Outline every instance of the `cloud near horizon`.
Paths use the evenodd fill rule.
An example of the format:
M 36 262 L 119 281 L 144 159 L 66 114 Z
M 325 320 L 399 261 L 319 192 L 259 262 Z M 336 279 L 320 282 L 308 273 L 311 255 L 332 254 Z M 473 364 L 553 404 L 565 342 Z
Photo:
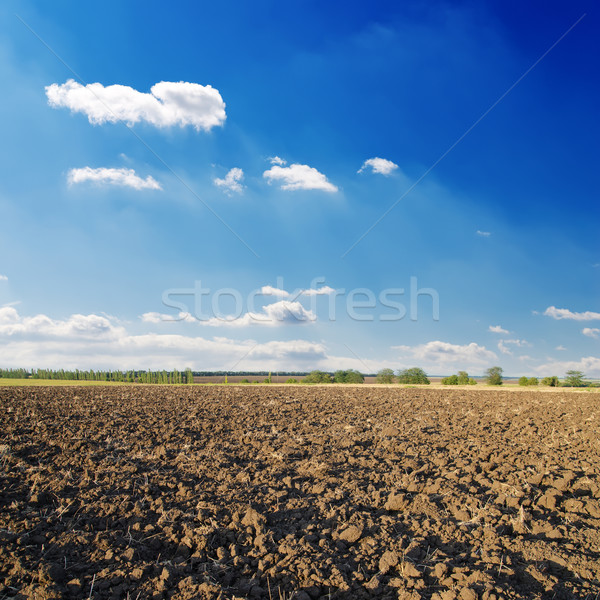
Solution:
M 306 165 L 295 163 L 284 167 L 276 164 L 263 173 L 263 177 L 270 183 L 279 183 L 281 189 L 290 191 L 301 190 L 319 190 L 331 193 L 338 192 L 338 187 L 329 182 L 326 176 L 313 167 Z
M 462 345 L 437 340 L 414 346 L 392 346 L 392 349 L 400 351 L 400 357 L 403 361 L 410 360 L 417 362 L 424 368 L 443 370 L 454 370 L 478 368 L 489 365 L 490 361 L 497 360 L 497 354 L 474 342 Z M 415 366 L 411 364 L 406 363 L 407 366 Z
M 45 88 L 48 104 L 54 108 L 65 108 L 85 114 L 92 125 L 123 121 L 130 125 L 140 122 L 145 122 L 160 128 L 175 126 L 193 126 L 197 131 L 202 130 L 208 131 L 216 126 L 222 125 L 226 119 L 225 104 L 218 90 L 209 85 L 205 86 L 188 82 L 168 82 L 162 81 L 153 85 L 149 93 L 140 92 L 129 86 L 119 85 L 104 86 L 100 83 L 92 83 L 84 86 L 71 79 L 63 84 L 51 84 Z
M 152 177 L 148 176 L 144 179 L 138 176 L 133 169 L 119 168 L 92 168 L 87 166 L 82 168 L 74 168 L 69 171 L 67 175 L 67 181 L 69 185 L 74 185 L 87 182 L 93 182 L 91 183 L 129 187 L 138 190 L 148 189 L 155 190 L 163 190 L 162 186 Z
M 2 307 L 0 311 L 0 364 L 7 368 L 30 366 L 37 368 L 102 369 L 186 368 L 212 370 L 235 369 L 262 370 L 266 368 L 298 370 L 327 367 L 328 358 L 324 344 L 303 340 L 270 341 L 259 343 L 251 339 L 238 340 L 222 337 L 207 338 L 199 336 L 148 333 L 133 335 L 116 323 L 116 319 L 93 314 L 85 315 L 76 314 L 66 319 L 54 319 L 42 314 L 31 317 L 21 316 L 14 307 Z M 147 313 L 145 322 L 154 322 L 155 314 Z

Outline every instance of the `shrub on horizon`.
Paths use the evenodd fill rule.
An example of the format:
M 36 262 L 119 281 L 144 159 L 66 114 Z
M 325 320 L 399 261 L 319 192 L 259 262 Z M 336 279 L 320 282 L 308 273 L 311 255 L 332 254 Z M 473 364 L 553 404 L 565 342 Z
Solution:
M 490 385 L 503 385 L 503 379 L 502 375 L 503 369 L 500 367 L 496 366 L 487 369 L 486 374 L 486 382 Z
M 303 380 L 303 383 L 309 384 L 330 383 L 332 382 L 332 378 L 330 374 L 319 370 L 314 370 L 307 375 Z
M 383 368 L 377 373 L 376 378 L 377 383 L 386 384 L 393 384 L 395 379 L 394 375 L 394 371 L 390 368 Z
M 351 369 L 349 370 L 339 370 L 334 373 L 333 378 L 333 383 L 344 383 L 353 384 L 364 383 L 364 376 L 359 372 L 355 370 Z
M 398 382 L 404 384 L 415 384 L 426 385 L 430 384 L 430 380 L 428 378 L 426 374 L 422 369 L 417 367 L 407 369 L 399 370 L 397 378 Z

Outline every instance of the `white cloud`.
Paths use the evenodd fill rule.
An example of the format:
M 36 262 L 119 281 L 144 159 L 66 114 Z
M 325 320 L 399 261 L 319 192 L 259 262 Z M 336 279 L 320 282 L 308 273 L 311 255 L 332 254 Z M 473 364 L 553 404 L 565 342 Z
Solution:
M 302 290 L 301 295 L 308 296 L 329 295 L 335 292 L 335 289 L 325 285 L 319 288 L 314 288 Z
M 153 368 L 167 369 L 191 367 L 195 369 L 246 369 L 250 370 L 279 369 L 305 370 L 324 365 L 328 359 L 324 344 L 303 340 L 270 341 L 259 343 L 251 339 L 238 340 L 221 337 L 208 338 L 195 336 L 150 333 L 132 336 L 124 327 L 115 325 L 110 319 L 96 315 L 73 315 L 66 320 L 53 319 L 45 315 L 23 317 L 12 307 L 0 308 L 0 364 L 7 367 L 34 366 L 52 368 L 77 368 L 110 369 Z
M 287 161 L 277 156 L 273 156 L 268 159 L 272 165 L 278 165 L 282 166 L 287 164 Z
M 565 351 L 567 348 L 562 345 L 558 345 L 555 349 L 555 350 L 560 351 Z
M 462 345 L 439 341 L 432 341 L 427 343 L 412 347 L 408 346 L 395 346 L 391 348 L 400 350 L 400 354 L 405 363 L 408 358 L 420 366 L 435 370 L 448 372 L 452 370 L 477 368 L 486 365 L 497 359 L 497 354 L 474 342 Z
M 287 167 L 275 165 L 263 173 L 263 177 L 270 183 L 277 182 L 281 183 L 281 189 L 288 190 L 320 190 L 332 193 L 338 191 L 338 188 L 327 180 L 327 177 L 316 169 L 307 165 L 297 164 L 293 164 Z
M 184 312 L 179 312 L 177 316 L 170 314 L 166 314 L 155 312 L 148 312 L 141 315 L 140 318 L 143 322 L 151 323 L 174 322 L 196 322 L 197 320 L 190 313 Z
M 286 298 L 284 297 L 289 297 L 290 294 L 286 290 L 268 285 L 264 285 L 260 290 L 260 293 L 264 295 L 271 295 Z
M 495 333 L 503 334 L 507 334 L 511 332 L 503 328 L 499 325 L 495 325 L 497 326 L 489 326 L 488 331 Z
M 370 168 L 373 173 L 381 174 L 387 176 L 397 169 L 398 169 L 398 165 L 393 162 L 389 160 L 377 157 L 366 159 L 361 168 L 356 172 L 361 173 Z
M 140 92 L 128 86 L 120 85 L 105 86 L 99 83 L 94 83 L 83 86 L 72 79 L 63 84 L 53 84 L 45 88 L 49 105 L 54 108 L 66 107 L 72 111 L 85 114 L 91 124 L 115 123 L 121 120 L 131 124 L 143 121 L 158 127 L 168 127 L 176 125 L 183 127 L 190 125 L 197 130 L 208 130 L 223 123 L 226 119 L 225 104 L 218 90 L 209 85 L 205 86 L 188 82 L 159 82 L 152 86 L 150 93 Z
M 67 180 L 70 185 L 82 183 L 89 181 L 95 183 L 130 187 L 137 190 L 147 189 L 162 190 L 161 186 L 155 179 L 150 176 L 143 179 L 137 175 L 133 169 L 119 168 L 98 168 L 84 167 L 82 168 L 74 168 L 69 171 L 67 176 Z
M 0 336 L 14 337 L 55 338 L 74 338 L 91 340 L 106 339 L 113 339 L 121 334 L 121 328 L 115 326 L 105 317 L 93 314 L 89 315 L 75 314 L 64 320 L 54 320 L 42 314 L 31 317 L 21 317 L 14 307 L 7 306 L 0 309 Z
M 241 182 L 244 180 L 244 174 L 241 168 L 234 167 L 226 174 L 225 178 L 214 178 L 213 183 L 217 186 L 223 188 L 226 192 L 230 193 L 234 192 L 241 193 L 244 187 Z
M 273 327 L 284 325 L 300 325 L 316 321 L 316 315 L 310 310 L 305 309 L 299 302 L 285 300 L 281 300 L 277 302 L 263 306 L 260 311 L 252 312 L 248 312 L 238 317 L 214 317 L 210 319 L 197 321 L 200 325 L 214 327 L 246 327 L 254 325 L 260 325 Z
M 0 281 L 7 281 L 8 279 L 8 277 L 6 275 L 0 274 Z
M 304 289 L 299 291 L 297 290 L 292 294 L 280 288 L 276 288 L 268 285 L 261 288 L 261 294 L 278 296 L 286 298 L 292 296 L 295 298 L 299 296 L 305 296 L 312 297 L 310 296 L 328 295 L 334 293 L 335 289 L 327 285 L 317 288 Z
M 600 329 L 598 328 L 583 328 L 582 333 L 586 336 L 597 339 L 600 335 Z
M 478 230 L 477 229 L 476 233 L 478 236 L 485 237 L 489 237 L 491 236 L 491 232 Z
M 526 340 L 514 339 L 507 339 L 505 340 L 500 340 L 498 343 L 498 349 L 504 354 L 508 355 L 512 355 L 512 352 L 509 347 L 511 345 L 518 346 L 516 347 L 531 346 Z
M 600 313 L 590 311 L 580 312 L 573 312 L 567 309 L 561 309 L 551 306 L 545 310 L 543 314 L 557 320 L 561 320 L 564 319 L 580 321 L 600 320 Z

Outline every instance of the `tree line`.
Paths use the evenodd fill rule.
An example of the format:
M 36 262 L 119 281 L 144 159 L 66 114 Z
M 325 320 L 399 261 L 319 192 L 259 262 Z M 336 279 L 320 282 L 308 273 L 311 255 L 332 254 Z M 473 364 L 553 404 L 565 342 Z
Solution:
M 131 370 L 127 371 L 115 370 L 68 370 L 60 369 L 56 370 L 48 369 L 0 369 L 0 378 L 15 379 L 53 380 L 70 381 L 119 382 L 155 384 L 191 384 L 194 380 L 193 372 L 189 369 L 180 372 L 176 369 L 169 371 L 164 370 L 158 371 L 143 371 Z

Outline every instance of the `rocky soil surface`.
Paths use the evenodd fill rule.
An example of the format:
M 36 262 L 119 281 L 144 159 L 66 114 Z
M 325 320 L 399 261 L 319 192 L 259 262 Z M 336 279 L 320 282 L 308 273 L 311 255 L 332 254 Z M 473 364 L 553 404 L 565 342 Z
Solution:
M 167 387 L 137 386 L 102 388 L 0 388 L 0 598 L 262 599 L 379 598 L 462 600 L 513 598 L 599 598 L 600 588 L 600 395 L 591 393 L 379 388 L 279 386 Z

